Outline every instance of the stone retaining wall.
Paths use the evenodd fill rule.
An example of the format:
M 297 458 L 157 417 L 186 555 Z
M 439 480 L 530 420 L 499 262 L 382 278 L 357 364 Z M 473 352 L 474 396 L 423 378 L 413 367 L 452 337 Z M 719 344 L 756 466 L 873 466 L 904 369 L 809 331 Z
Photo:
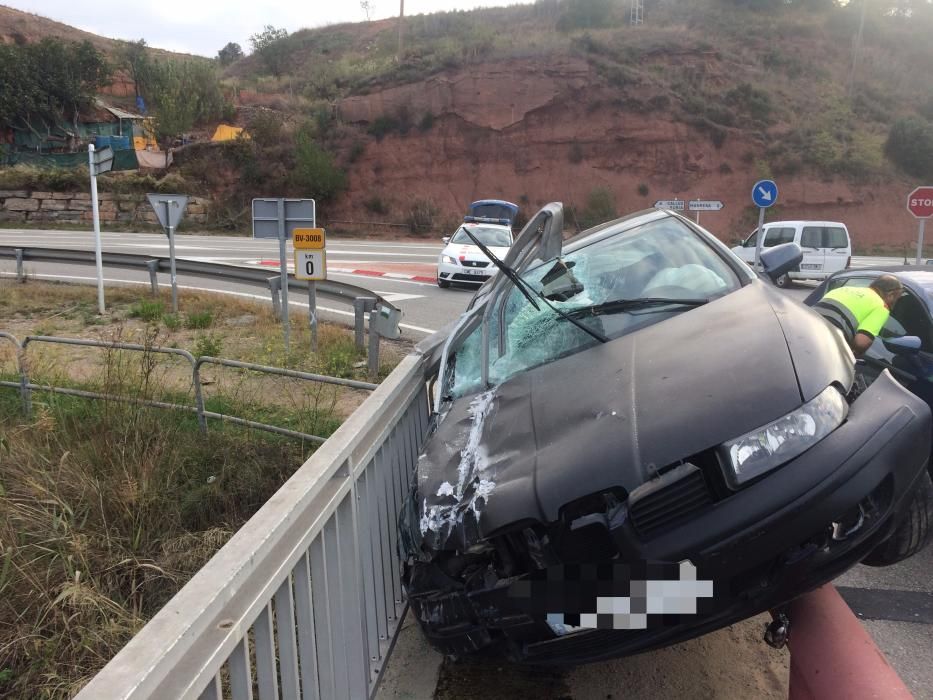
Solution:
M 29 222 L 56 223 L 87 223 L 92 221 L 92 205 L 89 193 L 30 192 L 22 190 L 0 190 L 0 222 L 24 223 Z M 144 194 L 98 193 L 101 224 L 121 223 L 126 224 L 158 224 L 157 218 Z M 183 220 L 188 224 L 202 225 L 207 222 L 207 211 L 210 200 L 206 198 L 190 197 Z

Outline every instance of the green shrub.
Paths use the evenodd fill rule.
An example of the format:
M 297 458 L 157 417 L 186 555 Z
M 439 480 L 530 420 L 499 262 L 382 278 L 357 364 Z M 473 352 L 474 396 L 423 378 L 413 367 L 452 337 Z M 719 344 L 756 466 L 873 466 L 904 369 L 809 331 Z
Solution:
M 185 327 L 189 329 L 202 329 L 209 328 L 213 323 L 214 318 L 212 312 L 207 310 L 187 314 L 185 320 Z
M 587 199 L 586 206 L 579 215 L 579 225 L 584 230 L 605 222 L 615 219 L 617 215 L 613 197 L 610 191 L 604 188 L 598 188 L 591 191 Z
M 376 118 L 369 126 L 368 132 L 379 141 L 380 141 L 388 134 L 398 130 L 398 122 L 394 117 L 384 114 Z
M 313 127 L 306 124 L 301 128 L 296 136 L 295 165 L 292 177 L 294 184 L 320 201 L 330 201 L 343 192 L 347 185 L 346 173 L 335 164 L 331 155 L 318 146 L 313 137 Z
M 206 356 L 219 357 L 222 350 L 222 341 L 221 337 L 212 333 L 200 334 L 196 339 L 193 354 L 197 357 Z
M 725 98 L 735 109 L 748 115 L 754 120 L 764 124 L 768 124 L 774 121 L 772 114 L 774 110 L 774 106 L 769 95 L 761 90 L 747 83 L 743 83 L 726 93 Z
M 389 212 L 389 205 L 380 195 L 372 195 L 372 196 L 363 201 L 363 206 L 369 213 L 379 215 L 387 215 Z
M 162 319 L 163 324 L 171 331 L 176 331 L 180 329 L 182 325 L 182 321 L 179 315 L 174 313 L 172 314 L 163 314 Z
M 435 204 L 428 200 L 415 200 L 410 207 L 406 218 L 410 231 L 415 234 L 419 234 L 431 232 L 435 223 L 435 219 L 439 213 L 439 210 Z
M 419 131 L 424 132 L 429 131 L 434 125 L 435 120 L 435 116 L 430 112 L 426 112 L 423 116 L 419 123 Z
M 637 190 L 638 194 L 643 197 L 648 196 L 650 191 L 648 185 L 645 183 L 639 183 Z
M 568 158 L 569 162 L 576 164 L 582 162 L 584 158 L 583 150 L 579 143 L 575 142 L 569 147 Z
M 612 0 L 566 0 L 562 5 L 562 9 L 556 25 L 558 30 L 563 31 L 591 28 L 603 28 L 610 24 L 613 6 Z
M 143 300 L 132 305 L 129 311 L 129 316 L 133 318 L 137 318 L 147 322 L 153 322 L 161 319 L 164 312 L 164 305 L 161 301 L 155 300 Z
M 897 166 L 910 175 L 917 177 L 928 177 L 933 176 L 933 125 L 929 121 L 917 118 L 901 118 L 895 122 L 890 131 L 885 146 L 885 153 Z

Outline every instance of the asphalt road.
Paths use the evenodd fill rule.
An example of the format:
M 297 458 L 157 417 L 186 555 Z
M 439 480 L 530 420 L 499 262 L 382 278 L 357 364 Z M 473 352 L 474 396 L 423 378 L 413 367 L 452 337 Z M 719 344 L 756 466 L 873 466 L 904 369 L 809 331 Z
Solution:
M 933 582 L 933 546 L 903 564 L 884 569 L 859 566 L 840 578 L 835 584 L 918 699 L 933 700 Z M 403 310 L 403 332 L 416 340 L 451 321 L 465 308 L 472 292 L 466 289 L 441 290 L 429 282 L 332 271 L 328 276 L 379 292 Z M 408 268 L 422 276 L 436 260 L 442 244 L 335 240 L 328 241 L 328 269 L 391 270 L 394 275 Z M 178 235 L 176 249 L 178 257 L 243 265 L 278 259 L 277 241 L 239 237 Z M 0 230 L 0 245 L 93 249 L 92 235 L 83 231 Z M 102 238 L 105 251 L 168 256 L 168 242 L 161 234 L 104 233 Z M 179 286 L 252 296 L 263 301 L 269 297 L 267 288 L 192 276 L 179 276 Z M 78 282 L 93 282 L 93 268 L 86 265 L 27 264 L 27 269 L 36 277 Z M 104 270 L 108 283 L 148 284 L 148 274 L 130 270 Z M 903 263 L 903 258 L 854 257 L 853 268 Z M 324 302 L 322 317 L 345 318 L 351 313 L 334 303 Z M 799 285 L 787 292 L 800 300 L 812 289 L 812 285 Z M 12 273 L 12 261 L 0 261 L 0 274 Z M 437 660 L 425 653 L 419 673 Z M 568 688 L 572 694 L 577 683 L 586 688 L 585 672 Z M 427 668 L 425 678 L 437 680 L 436 668 Z M 423 697 L 397 687 L 401 697 Z M 299 308 L 303 300 L 294 300 Z

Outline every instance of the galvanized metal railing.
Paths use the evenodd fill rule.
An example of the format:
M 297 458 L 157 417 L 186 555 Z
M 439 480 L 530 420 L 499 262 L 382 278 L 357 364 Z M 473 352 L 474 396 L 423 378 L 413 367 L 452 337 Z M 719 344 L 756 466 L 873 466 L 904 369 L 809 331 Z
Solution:
M 206 432 L 209 418 L 318 443 L 324 443 L 326 438 L 307 433 L 207 410 L 204 402 L 200 372 L 203 365 L 210 365 L 234 368 L 369 391 L 374 390 L 378 385 L 360 381 L 207 356 L 196 358 L 189 352 L 182 349 L 140 344 L 47 336 L 27 336 L 21 342 L 10 333 L 0 331 L 0 339 L 8 340 L 15 346 L 19 382 L 0 380 L 0 386 L 19 389 L 25 415 L 31 415 L 32 391 L 43 391 L 92 399 L 135 403 L 158 408 L 195 412 L 201 430 Z M 30 344 L 44 343 L 163 354 L 182 358 L 189 363 L 191 370 L 191 385 L 194 396 L 194 405 L 164 402 L 138 397 L 128 397 L 69 387 L 61 387 L 30 382 L 26 352 Z
M 340 428 L 78 695 L 79 700 L 106 698 L 197 698 L 219 700 L 228 688 L 233 700 L 251 700 L 255 685 L 261 698 L 361 699 L 372 695 L 387 661 L 405 609 L 399 576 L 397 517 L 406 496 L 430 418 L 427 381 L 436 370 L 438 347 L 431 338 L 405 359 Z

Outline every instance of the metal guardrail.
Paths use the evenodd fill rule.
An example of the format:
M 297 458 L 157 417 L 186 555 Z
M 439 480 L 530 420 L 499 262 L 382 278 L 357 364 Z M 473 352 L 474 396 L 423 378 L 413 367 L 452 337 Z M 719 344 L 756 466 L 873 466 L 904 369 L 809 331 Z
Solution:
M 188 274 L 255 284 L 270 291 L 274 308 L 279 308 L 280 274 L 248 267 L 176 258 L 176 270 L 178 274 Z M 317 294 L 354 306 L 356 328 L 363 329 L 365 314 L 378 305 L 394 309 L 393 305 L 376 293 L 363 288 L 331 280 L 316 282 Z M 22 247 L 0 246 L 0 258 L 10 258 L 16 261 L 18 278 L 24 279 L 23 262 L 48 262 L 88 264 L 95 264 L 95 253 L 91 251 L 37 247 Z M 158 256 L 104 252 L 101 257 L 105 266 L 148 270 L 153 294 L 158 291 L 157 273 L 169 271 L 169 260 Z M 308 291 L 308 281 L 297 280 L 290 273 L 288 285 L 290 289 Z M 358 339 L 358 347 L 362 348 L 362 341 Z
M 31 392 L 42 391 L 86 398 L 122 402 L 130 402 L 158 408 L 187 411 L 196 413 L 201 432 L 206 432 L 209 418 L 318 443 L 326 442 L 326 438 L 238 417 L 206 410 L 202 392 L 200 370 L 205 364 L 234 368 L 369 391 L 376 389 L 378 385 L 359 381 L 207 356 L 196 358 L 189 352 L 183 349 L 126 343 L 46 336 L 26 336 L 21 343 L 14 335 L 7 332 L 0 332 L 0 338 L 10 341 L 16 347 L 17 369 L 21 379 L 17 382 L 0 380 L 0 386 L 19 389 L 25 415 L 31 415 Z M 30 344 L 43 343 L 156 353 L 180 357 L 190 364 L 195 406 L 132 397 L 128 397 L 66 387 L 58 387 L 30 382 L 26 353 Z
M 360 699 L 374 694 L 406 609 L 400 586 L 396 523 L 429 425 L 428 379 L 437 368 L 438 345 L 430 338 L 409 355 L 333 435 L 76 697 L 80 700 L 190 698 L 221 700 L 228 683 L 233 700 L 251 700 L 254 684 L 262 698 Z

